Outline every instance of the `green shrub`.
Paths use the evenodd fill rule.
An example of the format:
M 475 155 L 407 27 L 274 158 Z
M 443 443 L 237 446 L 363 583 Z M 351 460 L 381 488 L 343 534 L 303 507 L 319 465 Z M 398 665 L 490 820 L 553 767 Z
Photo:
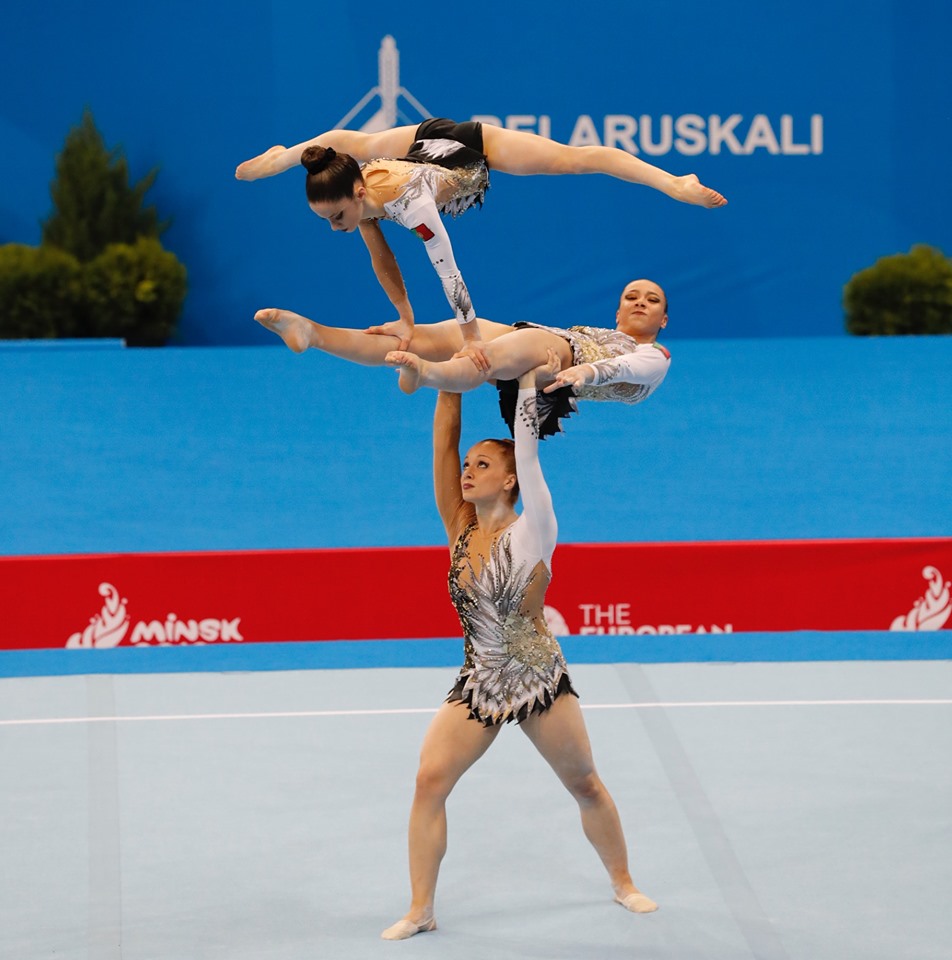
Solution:
M 938 250 L 926 245 L 915 245 L 909 253 L 883 257 L 870 267 L 855 274 L 845 286 L 843 302 L 846 316 L 846 328 L 849 333 L 859 335 L 930 334 L 952 334 L 952 262 Z
M 153 170 L 136 185 L 129 185 L 128 165 L 118 148 L 107 150 L 90 111 L 86 109 L 79 126 L 70 131 L 56 163 L 56 177 L 50 187 L 54 210 L 43 225 L 42 242 L 70 252 L 82 262 L 90 261 L 112 243 L 134 243 L 139 236 L 159 237 L 168 224 L 159 222 L 155 207 L 143 207 L 145 195 L 154 182 L 157 171 Z
M 77 319 L 82 314 L 83 288 L 80 264 L 73 255 L 53 247 L 34 247 L 18 244 L 8 244 L 0 247 L 0 339 L 49 339 L 76 335 Z
M 132 346 L 161 346 L 172 334 L 187 291 L 186 269 L 172 253 L 164 250 L 157 239 L 141 236 L 134 244 L 112 244 L 84 267 L 84 274 L 86 335 L 100 337 L 122 337 Z
M 118 150 L 108 151 L 87 109 L 80 125 L 69 133 L 56 165 L 57 176 L 50 187 L 55 209 L 43 225 L 43 241 L 39 249 L 11 243 L 0 248 L 0 338 L 117 337 L 134 346 L 160 346 L 172 335 L 186 295 L 186 269 L 174 254 L 164 250 L 157 238 L 167 225 L 159 222 L 155 207 L 144 207 L 144 196 L 155 180 L 155 170 L 134 186 L 129 185 L 127 163 Z

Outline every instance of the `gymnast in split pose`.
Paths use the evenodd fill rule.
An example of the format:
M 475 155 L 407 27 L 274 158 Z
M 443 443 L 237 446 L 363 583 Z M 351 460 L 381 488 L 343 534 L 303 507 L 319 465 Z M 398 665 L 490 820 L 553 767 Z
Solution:
M 543 610 L 558 529 L 551 498 L 540 466 L 535 412 L 537 372 L 532 370 L 518 378 L 514 440 L 485 440 L 472 447 L 460 463 L 461 395 L 443 392 L 438 395 L 433 426 L 433 463 L 436 504 L 447 533 L 451 556 L 448 588 L 462 625 L 465 658 L 455 683 L 424 735 L 409 823 L 410 906 L 405 916 L 381 934 L 384 939 L 397 940 L 435 929 L 434 901 L 439 868 L 447 846 L 446 799 L 463 774 L 488 750 L 504 724 L 515 720 L 579 805 L 583 830 L 606 868 L 616 901 L 634 913 L 653 912 L 658 904 L 639 891 L 632 881 L 623 829 L 613 799 L 596 772 L 585 724 L 560 646 L 546 626 Z M 550 350 L 540 379 L 549 380 L 560 364 Z M 523 511 L 518 515 L 514 507 L 521 492 Z M 515 804 L 517 784 L 506 786 Z
M 395 333 L 388 334 L 322 325 L 290 311 L 271 308 L 256 312 L 255 319 L 279 335 L 292 350 L 303 353 L 309 347 L 365 365 L 389 364 L 400 368 L 400 386 L 407 393 L 423 385 L 459 392 L 468 390 L 488 381 L 496 382 L 504 417 L 512 430 L 516 377 L 544 363 L 551 349 L 561 366 L 539 394 L 537 408 L 542 437 L 558 432 L 562 419 L 576 410 L 576 399 L 638 403 L 650 396 L 663 380 L 670 365 L 670 354 L 656 339 L 668 322 L 666 294 L 658 284 L 642 278 L 625 285 L 615 315 L 615 328 L 582 326 L 559 328 L 527 323 L 512 326 L 483 319 L 478 320 L 484 342 L 476 352 L 464 344 L 460 326 L 453 320 L 413 326 L 406 351 L 398 349 L 401 338 Z
M 348 130 L 333 130 L 291 147 L 276 146 L 236 167 L 237 179 L 254 180 L 279 174 L 300 163 L 307 169 L 306 194 L 311 209 L 337 232 L 359 231 L 369 251 L 375 275 L 396 310 L 399 318 L 375 329 L 398 337 L 400 349 L 407 348 L 415 319 L 400 269 L 379 225 L 381 220 L 391 220 L 409 229 L 422 240 L 467 343 L 481 343 L 474 306 L 457 264 L 440 213 L 460 214 L 483 201 L 489 182 L 489 169 L 517 175 L 604 174 L 627 182 L 648 185 L 680 201 L 711 208 L 726 205 L 724 196 L 702 185 L 694 174 L 677 177 L 618 148 L 592 145 L 572 147 L 529 132 L 512 130 L 473 121 L 459 123 L 443 118 L 430 118 L 417 127 L 403 126 L 372 134 Z

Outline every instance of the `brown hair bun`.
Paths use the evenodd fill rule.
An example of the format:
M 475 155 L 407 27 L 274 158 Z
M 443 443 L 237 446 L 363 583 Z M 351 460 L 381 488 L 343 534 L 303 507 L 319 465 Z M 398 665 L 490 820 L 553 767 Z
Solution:
M 331 147 L 326 148 L 319 146 L 313 145 L 306 148 L 303 152 L 301 158 L 301 163 L 311 175 L 318 174 L 329 166 L 337 156 L 336 151 Z

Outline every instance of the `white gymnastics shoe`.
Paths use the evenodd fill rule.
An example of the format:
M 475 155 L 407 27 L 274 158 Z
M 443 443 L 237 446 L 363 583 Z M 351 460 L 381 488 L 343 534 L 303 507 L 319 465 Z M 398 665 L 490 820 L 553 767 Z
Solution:
M 382 932 L 381 938 L 387 940 L 402 940 L 407 939 L 421 932 L 429 932 L 435 930 L 437 925 L 434 917 L 431 917 L 418 924 L 406 919 L 402 919 L 391 926 Z
M 642 893 L 632 893 L 623 898 L 616 896 L 615 901 L 630 911 L 636 913 L 649 913 L 658 910 L 658 904 Z

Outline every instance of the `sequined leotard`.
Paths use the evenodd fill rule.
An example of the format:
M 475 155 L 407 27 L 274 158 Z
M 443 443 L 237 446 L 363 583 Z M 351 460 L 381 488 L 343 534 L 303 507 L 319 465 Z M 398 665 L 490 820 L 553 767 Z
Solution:
M 540 434 L 542 439 L 562 430 L 561 420 L 577 412 L 577 399 L 621 402 L 633 405 L 647 399 L 664 380 L 671 363 L 670 351 L 657 342 L 641 343 L 618 329 L 584 326 L 561 328 L 520 321 L 514 327 L 540 329 L 563 338 L 571 347 L 574 365 L 590 364 L 595 372 L 594 382 L 576 389 L 566 386 L 550 393 L 538 392 L 537 406 Z M 512 431 L 514 415 L 514 400 L 517 384 L 514 380 L 499 380 L 496 385 L 499 392 L 501 413 Z
M 545 624 L 542 612 L 545 590 L 551 576 L 551 558 L 556 544 L 557 526 L 550 495 L 539 464 L 534 389 L 518 391 L 515 442 L 517 471 L 524 512 L 494 541 L 488 558 L 470 556 L 469 544 L 478 523 L 473 519 L 454 543 L 448 585 L 463 628 L 465 660 L 448 700 L 461 700 L 469 707 L 470 717 L 490 726 L 514 720 L 520 722 L 532 714 L 544 712 L 562 692 L 574 693 L 560 646 Z
M 361 168 L 366 179 L 382 166 L 390 172 L 407 176 L 406 184 L 397 198 L 383 204 L 387 218 L 407 228 L 422 240 L 456 318 L 461 323 L 468 323 L 477 318 L 470 296 L 456 263 L 449 237 L 440 217 L 441 212 L 456 217 L 475 205 L 481 205 L 489 183 L 488 168 L 482 150 L 481 124 L 472 122 L 457 124 L 440 117 L 423 122 L 417 130 L 416 139 L 406 158 L 370 161 Z

